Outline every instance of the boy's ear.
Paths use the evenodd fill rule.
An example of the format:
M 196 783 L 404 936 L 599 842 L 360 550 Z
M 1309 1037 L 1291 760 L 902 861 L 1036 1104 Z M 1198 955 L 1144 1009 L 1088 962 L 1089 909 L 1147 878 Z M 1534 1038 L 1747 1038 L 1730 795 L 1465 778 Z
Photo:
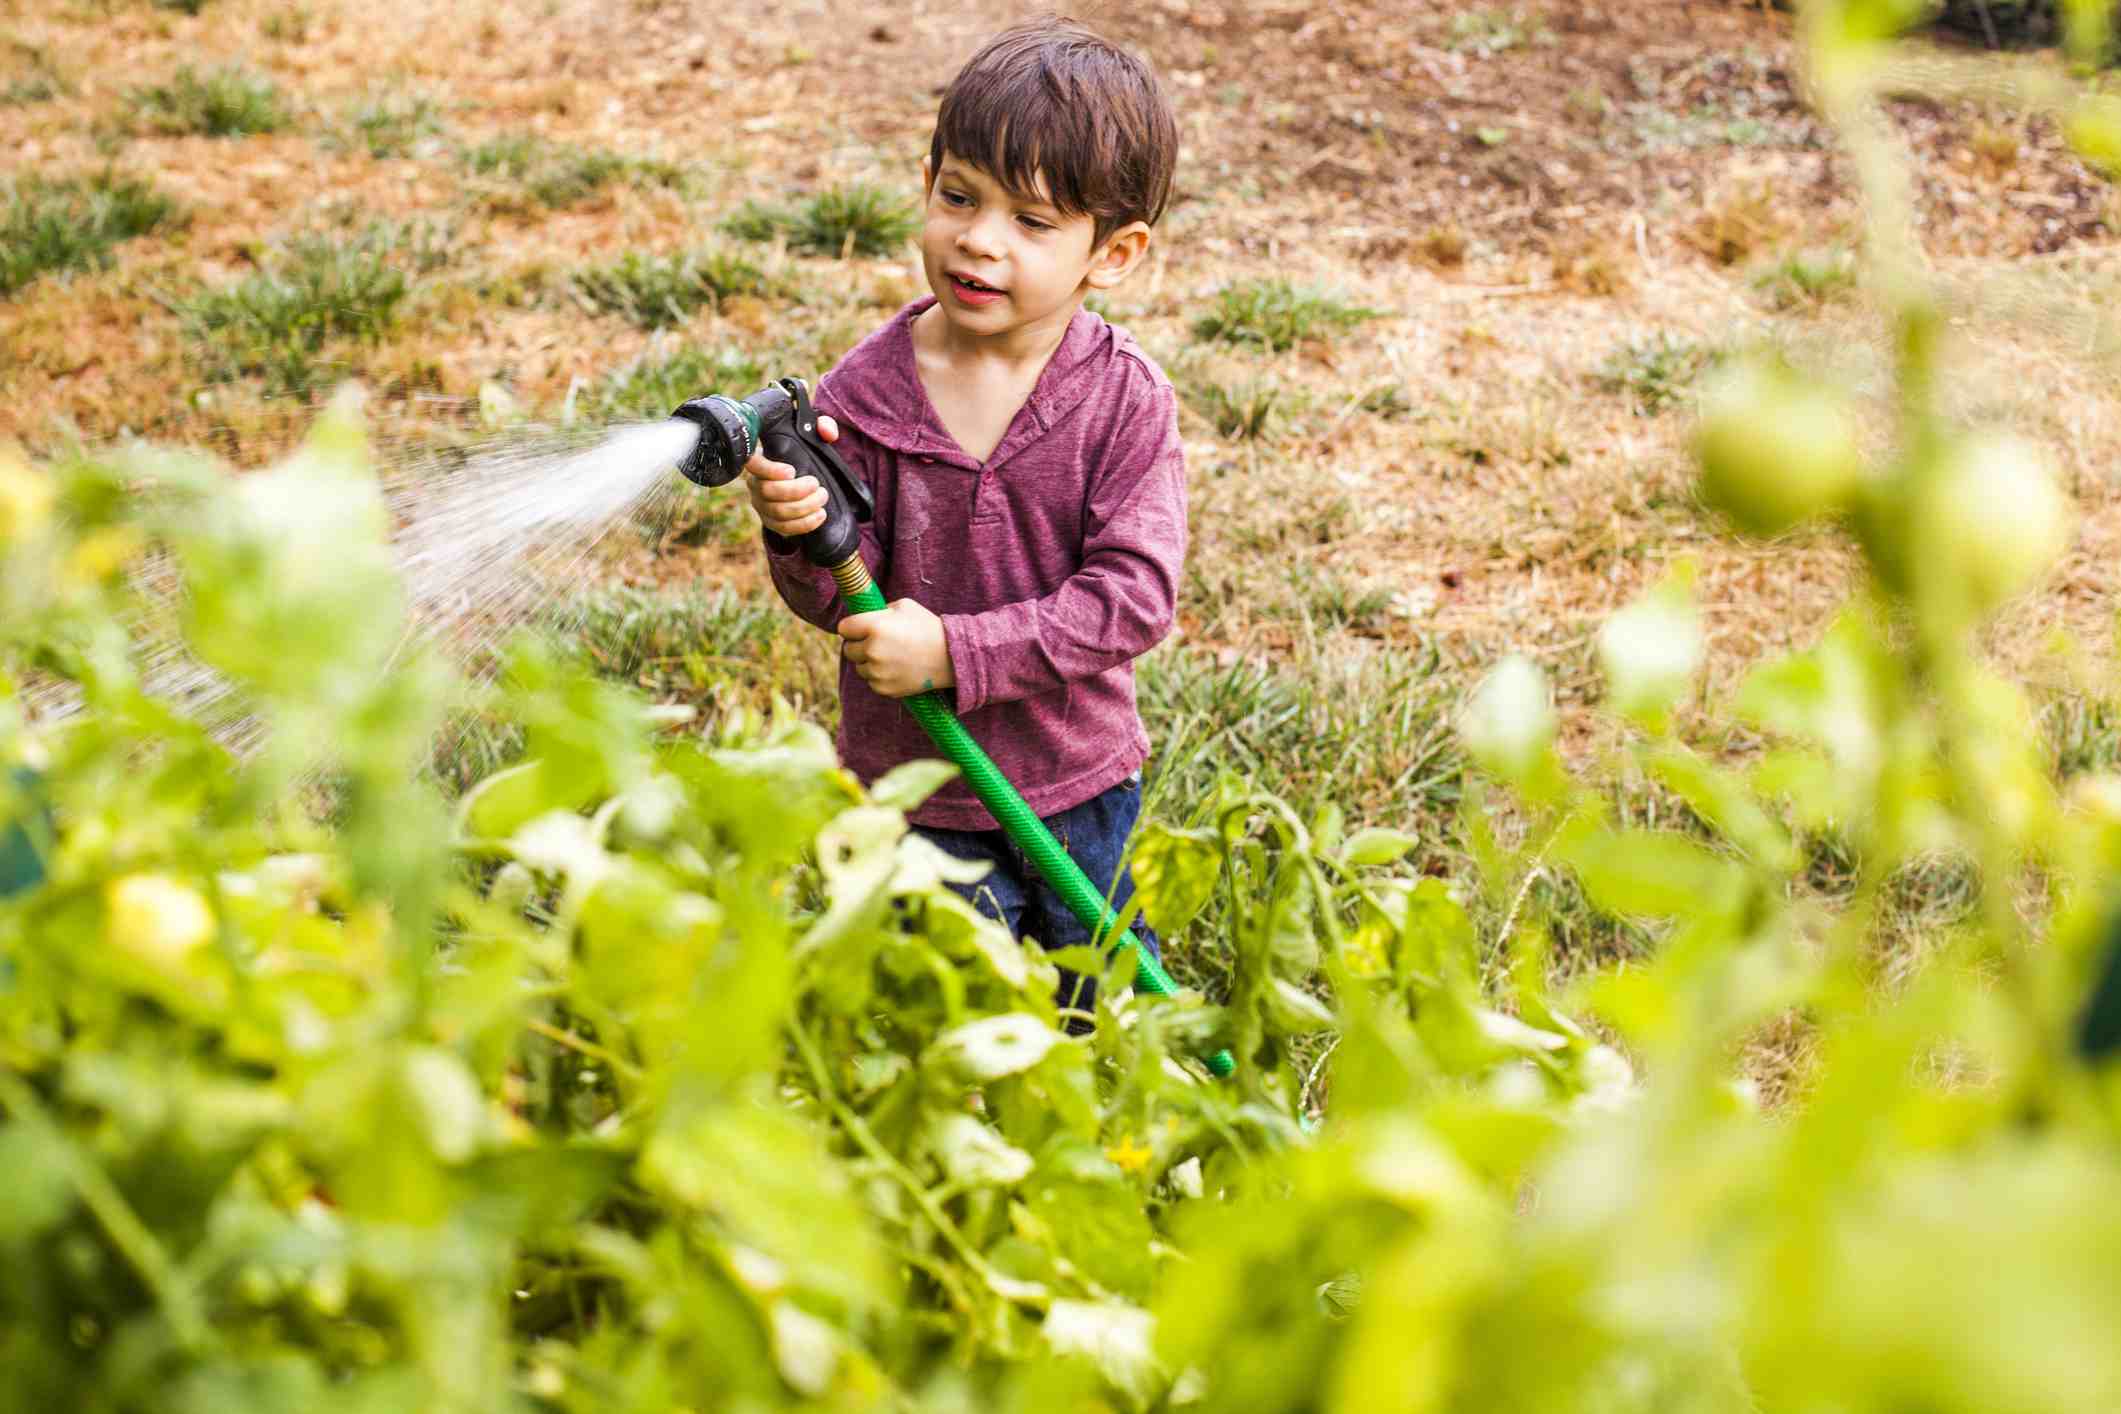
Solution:
M 920 161 L 921 186 L 925 195 L 932 190 L 934 175 L 930 157 L 925 154 Z
M 1137 220 L 1113 232 L 1093 254 L 1084 281 L 1095 289 L 1110 289 L 1123 281 L 1141 261 L 1149 248 L 1151 237 L 1150 226 Z

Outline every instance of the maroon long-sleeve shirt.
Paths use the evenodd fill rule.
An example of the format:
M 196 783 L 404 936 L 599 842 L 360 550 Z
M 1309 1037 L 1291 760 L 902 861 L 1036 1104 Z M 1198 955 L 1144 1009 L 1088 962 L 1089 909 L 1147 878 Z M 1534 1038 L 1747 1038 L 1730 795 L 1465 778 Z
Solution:
M 1186 540 L 1186 498 L 1175 394 L 1167 378 L 1126 333 L 1087 311 L 1077 313 L 1028 399 L 984 464 L 962 451 L 934 413 L 916 372 L 911 322 L 933 299 L 910 304 L 846 355 L 820 383 L 816 402 L 842 429 L 836 449 L 873 490 L 877 516 L 862 532 L 862 554 L 887 599 L 913 598 L 941 617 L 956 683 L 954 705 L 964 724 L 1040 816 L 1067 809 L 1122 781 L 1147 758 L 1148 740 L 1136 710 L 1132 660 L 1163 638 L 1171 626 Z M 865 781 L 937 751 L 901 703 L 879 696 L 843 661 L 838 746 L 844 763 Z M 830 574 L 767 542 L 775 586 L 798 615 L 829 631 L 844 612 Z M 991 829 L 996 822 L 958 779 L 931 797 L 910 818 L 936 828 Z

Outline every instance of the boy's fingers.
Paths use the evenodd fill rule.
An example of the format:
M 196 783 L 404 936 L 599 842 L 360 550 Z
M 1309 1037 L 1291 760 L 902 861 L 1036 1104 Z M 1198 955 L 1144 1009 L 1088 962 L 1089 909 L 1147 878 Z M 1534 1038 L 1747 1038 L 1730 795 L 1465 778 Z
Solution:
M 795 470 L 791 465 L 766 459 L 762 453 L 755 453 L 744 467 L 745 474 L 757 480 L 778 481 L 790 479 L 795 476 Z
M 805 477 L 796 480 L 762 482 L 758 487 L 759 495 L 765 500 L 784 503 L 791 503 L 814 499 L 822 506 L 823 493 L 815 478 Z
M 839 430 L 835 421 L 830 415 L 820 415 L 817 420 L 817 427 L 823 439 L 829 443 L 837 441 L 839 436 Z
M 880 616 L 881 611 L 870 612 L 848 615 L 839 620 L 835 630 L 844 638 L 858 640 L 866 639 L 872 635 L 877 626 L 876 621 Z

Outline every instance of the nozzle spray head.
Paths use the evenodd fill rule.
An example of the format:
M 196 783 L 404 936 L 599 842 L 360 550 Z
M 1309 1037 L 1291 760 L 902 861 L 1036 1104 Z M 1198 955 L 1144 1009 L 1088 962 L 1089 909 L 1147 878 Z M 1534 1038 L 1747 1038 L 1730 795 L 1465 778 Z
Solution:
M 756 451 L 794 468 L 798 475 L 814 475 L 827 492 L 826 523 L 799 538 L 802 550 L 812 562 L 830 569 L 859 551 L 859 525 L 873 518 L 873 502 L 868 488 L 845 464 L 820 431 L 806 382 L 793 377 L 780 379 L 741 401 L 716 394 L 691 400 L 674 409 L 672 416 L 694 422 L 702 429 L 698 444 L 677 468 L 685 477 L 704 487 L 718 487 L 734 479 Z
M 733 481 L 759 446 L 761 421 L 759 410 L 748 401 L 739 401 L 719 394 L 687 401 L 672 412 L 672 417 L 695 422 L 702 431 L 696 447 L 679 465 L 680 472 L 695 483 L 710 489 Z

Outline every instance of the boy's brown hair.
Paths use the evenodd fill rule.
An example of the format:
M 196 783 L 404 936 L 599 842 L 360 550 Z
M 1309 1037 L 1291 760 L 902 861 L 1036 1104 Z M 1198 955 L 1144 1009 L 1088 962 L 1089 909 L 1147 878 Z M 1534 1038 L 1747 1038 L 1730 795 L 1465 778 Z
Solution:
M 1043 177 L 1048 198 L 1064 215 L 1092 217 L 1094 246 L 1131 221 L 1155 225 L 1168 203 L 1178 144 L 1176 117 L 1152 68 L 1071 19 L 1050 17 L 1014 26 L 990 39 L 961 69 L 944 94 L 930 148 L 930 171 L 939 171 L 946 153 L 979 166 L 1013 192 L 1034 193 Z

